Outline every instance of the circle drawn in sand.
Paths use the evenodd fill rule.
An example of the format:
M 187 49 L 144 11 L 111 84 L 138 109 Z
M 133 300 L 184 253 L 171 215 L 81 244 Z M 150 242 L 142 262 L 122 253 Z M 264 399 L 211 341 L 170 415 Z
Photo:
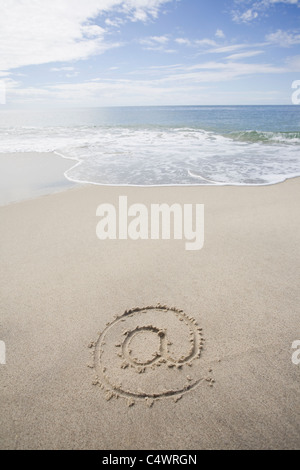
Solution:
M 128 406 L 133 406 L 137 400 L 145 400 L 149 408 L 153 405 L 155 400 L 173 397 L 175 402 L 179 401 L 183 395 L 197 387 L 201 382 L 208 381 L 212 387 L 214 380 L 206 375 L 200 360 L 204 341 L 202 331 L 195 319 L 187 315 L 181 310 L 159 305 L 155 307 L 137 308 L 126 312 L 107 326 L 103 333 L 99 334 L 98 340 L 89 346 L 93 351 L 94 363 L 91 367 L 95 369 L 96 375 L 93 385 L 98 385 L 105 390 L 107 400 L 122 397 L 127 399 Z

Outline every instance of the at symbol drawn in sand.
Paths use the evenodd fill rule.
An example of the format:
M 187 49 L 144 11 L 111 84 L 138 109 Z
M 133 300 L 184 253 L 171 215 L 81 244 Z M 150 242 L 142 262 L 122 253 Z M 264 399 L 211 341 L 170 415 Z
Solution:
M 144 400 L 150 408 L 156 400 L 172 397 L 176 403 L 183 395 L 197 387 L 202 382 L 208 381 L 212 387 L 214 380 L 208 375 L 200 361 L 204 343 L 203 333 L 195 319 L 187 315 L 181 310 L 159 305 L 127 311 L 121 316 L 114 319 L 99 336 L 97 341 L 90 344 L 92 351 L 94 363 L 91 367 L 95 369 L 96 375 L 93 385 L 98 385 L 105 390 L 107 400 L 122 397 L 127 399 L 128 406 L 133 406 L 137 400 Z

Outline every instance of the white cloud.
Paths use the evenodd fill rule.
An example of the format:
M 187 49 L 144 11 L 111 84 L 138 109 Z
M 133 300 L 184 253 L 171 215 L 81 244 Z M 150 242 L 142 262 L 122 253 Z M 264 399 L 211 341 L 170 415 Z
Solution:
M 123 22 L 125 21 L 120 18 L 114 18 L 113 20 L 109 18 L 106 18 L 105 22 L 106 26 L 111 27 L 118 27 L 122 24 L 125 23 Z
M 239 60 L 241 59 L 253 57 L 264 53 L 264 51 L 259 51 L 251 51 L 239 53 L 233 54 L 225 58 L 228 60 Z
M 287 71 L 286 67 L 276 67 L 269 64 L 251 64 L 236 62 L 210 62 L 196 65 L 183 69 L 182 74 L 178 71 L 163 78 L 158 80 L 161 83 L 171 83 L 177 81 L 182 84 L 187 83 L 191 84 L 194 83 L 208 83 L 229 81 L 247 76 L 250 76 L 264 74 L 277 74 L 284 73 Z
M 169 38 L 166 36 L 155 36 L 151 37 L 151 40 L 160 44 L 165 44 L 169 42 Z
M 203 38 L 205 39 L 197 40 L 195 41 L 195 45 L 198 46 L 202 47 L 203 46 L 215 46 L 218 44 L 215 41 L 207 38 Z
M 278 3 L 290 4 L 300 6 L 300 0 L 264 0 L 264 3 L 270 5 Z
M 182 45 L 194 47 L 216 46 L 217 46 L 217 44 L 214 40 L 207 38 L 202 39 L 190 40 L 186 38 L 176 38 L 175 41 L 177 44 Z
M 166 48 L 170 40 L 168 36 L 154 36 L 145 38 L 139 40 L 139 43 L 143 46 L 145 50 L 152 51 L 167 53 L 173 53 L 177 52 L 173 49 Z
M 79 72 L 75 72 L 71 73 L 67 73 L 66 76 L 68 78 L 73 78 L 78 76 L 79 74 Z
M 225 36 L 224 32 L 220 29 L 218 29 L 215 34 L 216 37 L 221 39 L 225 38 Z
M 266 40 L 270 43 L 279 45 L 282 47 L 289 47 L 298 44 L 300 44 L 300 33 L 281 31 L 283 30 L 279 30 L 274 33 L 269 34 L 266 36 Z
M 252 9 L 248 9 L 243 13 L 236 11 L 233 12 L 233 21 L 239 23 L 245 23 L 250 22 L 258 17 L 258 12 Z
M 243 44 L 234 44 L 226 46 L 218 47 L 209 50 L 208 52 L 211 53 L 215 53 L 219 54 L 226 53 L 234 52 L 234 51 L 242 49 L 247 48 L 247 45 Z
M 18 67 L 56 62 L 64 62 L 85 59 L 93 55 L 102 53 L 110 48 L 121 45 L 117 43 L 113 44 L 105 41 L 106 30 L 96 24 L 94 20 L 98 15 L 108 13 L 115 10 L 125 15 L 128 20 L 135 21 L 141 20 L 145 21 L 151 17 L 157 17 L 160 7 L 171 0 L 41 0 L 22 1 L 18 0 L 2 0 L 0 6 L 0 71 L 6 71 Z
M 210 49 L 206 52 L 220 54 L 234 52 L 243 49 L 258 47 L 262 47 L 268 45 L 268 43 L 264 43 L 250 44 L 244 43 L 242 44 L 233 44 L 225 46 L 217 47 Z
M 186 38 L 176 38 L 175 41 L 177 44 L 182 45 L 188 45 L 192 44 L 189 42 L 191 41 Z
M 163 101 L 165 95 L 176 101 L 175 96 L 186 96 L 191 92 L 190 99 L 196 91 L 204 87 L 210 86 L 214 83 L 221 83 L 261 74 L 265 75 L 285 73 L 289 70 L 285 67 L 276 67 L 269 64 L 250 64 L 238 62 L 216 62 L 212 61 L 189 66 L 181 65 L 175 65 L 153 68 L 143 71 L 147 78 L 141 80 L 138 75 L 140 71 L 135 71 L 135 79 L 102 79 L 98 78 L 87 82 L 59 84 L 42 88 L 21 88 L 15 84 L 10 91 L 15 98 L 26 97 L 34 101 L 44 99 L 49 102 L 60 102 L 66 104 L 106 105 L 141 104 L 140 99 L 145 103 L 160 97 Z
M 9 99 L 17 105 L 35 104 L 41 106 L 49 103 L 53 105 L 80 106 L 146 105 L 155 104 L 185 104 L 190 102 L 197 103 L 204 99 L 209 104 L 222 104 L 221 96 L 217 98 L 214 92 L 221 93 L 222 84 L 239 80 L 241 84 L 252 77 L 262 75 L 270 76 L 289 72 L 293 70 L 299 70 L 300 64 L 299 56 L 292 57 L 282 67 L 266 63 L 255 63 L 251 64 L 237 61 L 244 55 L 250 57 L 263 51 L 252 51 L 232 55 L 219 61 L 212 61 L 187 65 L 177 63 L 169 65 L 151 66 L 147 68 L 133 71 L 122 78 L 115 78 L 111 76 L 107 78 L 100 77 L 78 83 L 63 83 L 36 88 L 23 88 L 21 84 L 13 81 L 8 90 Z M 272 102 L 272 97 L 260 91 L 262 95 L 259 101 Z M 237 93 L 232 91 L 231 104 L 237 99 Z M 245 96 L 245 92 L 241 96 L 241 102 Z
M 239 23 L 249 23 L 261 16 L 265 16 L 270 8 L 274 7 L 279 4 L 292 5 L 300 7 L 300 0 L 262 0 L 258 1 L 248 0 L 235 0 L 235 3 L 240 6 L 240 7 L 237 11 L 236 9 L 232 11 L 232 17 L 234 22 Z M 244 4 L 247 9 L 245 12 L 241 7 Z M 247 4 L 250 8 L 246 7 Z
M 65 71 L 70 72 L 75 70 L 74 67 L 62 67 L 58 68 L 51 68 L 51 70 L 49 71 L 54 72 L 58 72 Z
M 132 21 L 146 21 L 150 15 L 150 17 L 157 18 L 159 12 L 162 5 L 173 0 L 119 0 L 118 4 L 121 2 L 122 10 L 126 12 Z
M 139 40 L 140 44 L 148 46 L 163 45 L 167 44 L 169 42 L 169 38 L 166 36 L 154 36 L 146 38 Z

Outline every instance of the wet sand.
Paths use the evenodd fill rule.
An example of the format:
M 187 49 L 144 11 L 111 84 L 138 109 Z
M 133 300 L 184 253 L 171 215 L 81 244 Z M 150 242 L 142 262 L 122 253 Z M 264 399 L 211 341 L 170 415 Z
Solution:
M 64 159 L 53 153 L 45 153 L 27 152 L 25 153 L 16 153 L 6 154 L 0 153 L 0 206 L 2 206 L 24 200 L 32 199 L 38 197 L 66 190 L 76 186 L 76 183 L 67 180 L 64 176 L 64 172 L 68 170 L 72 165 L 72 161 Z

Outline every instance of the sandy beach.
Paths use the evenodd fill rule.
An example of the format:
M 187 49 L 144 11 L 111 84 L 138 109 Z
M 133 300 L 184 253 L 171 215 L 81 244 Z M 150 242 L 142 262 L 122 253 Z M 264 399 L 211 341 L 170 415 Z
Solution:
M 62 158 L 54 153 L 48 153 L 27 152 L 25 153 L 0 153 L 0 185 L 1 189 L 0 196 L 0 206 L 2 206 L 22 200 L 27 200 L 62 191 L 76 186 L 76 184 L 68 180 L 64 176 L 64 172 L 69 169 L 71 165 L 70 161 Z
M 300 449 L 300 422 L 299 367 L 292 364 L 292 342 L 300 339 L 299 306 L 300 178 L 277 185 L 265 187 L 237 187 L 117 188 L 86 186 L 0 208 L 0 295 L 1 301 L 0 340 L 5 341 L 7 352 L 6 365 L 0 365 L 0 449 L 153 449 L 157 450 L 234 449 Z M 113 350 L 119 340 L 120 329 L 113 318 L 137 307 L 155 306 L 159 303 L 185 312 L 181 327 L 190 315 L 203 330 L 204 344 L 199 369 L 186 365 L 165 370 L 163 363 L 152 387 L 162 396 L 148 406 L 139 388 L 146 385 L 148 371 L 130 376 L 130 385 L 142 397 L 129 404 L 128 399 L 111 397 L 97 383 L 90 357 L 100 332 L 104 332 L 107 324 L 109 334 L 103 344 L 107 373 L 119 378 L 121 388 L 125 370 L 119 366 Z M 100 241 L 96 236 L 96 208 L 103 203 L 117 204 L 120 195 L 127 196 L 130 203 L 205 204 L 205 246 L 200 252 L 186 252 L 182 241 Z M 176 401 L 162 392 L 194 378 L 199 373 L 200 382 Z M 173 338 L 181 342 L 180 325 L 174 326 Z M 165 316 L 166 328 L 173 326 L 172 319 Z M 149 375 L 157 372 L 154 366 Z

